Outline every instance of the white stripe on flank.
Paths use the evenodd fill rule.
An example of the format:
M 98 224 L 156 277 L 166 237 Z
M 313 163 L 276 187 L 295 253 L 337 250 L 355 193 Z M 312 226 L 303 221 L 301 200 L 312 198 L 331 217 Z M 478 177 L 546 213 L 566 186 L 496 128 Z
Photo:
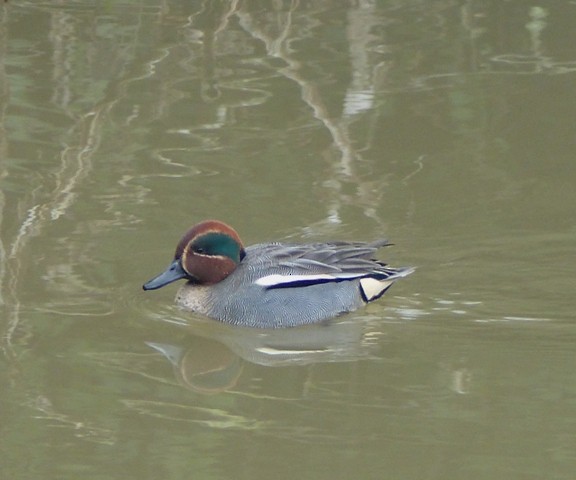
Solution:
M 255 283 L 261 286 L 267 287 L 279 285 L 288 283 L 292 283 L 302 281 L 307 281 L 312 282 L 316 280 L 336 280 L 335 276 L 326 274 L 310 275 L 286 275 L 274 274 L 259 278 Z
M 362 274 L 342 274 L 331 275 L 329 274 L 303 275 L 285 275 L 275 274 L 262 277 L 256 280 L 255 283 L 264 287 L 269 287 L 302 282 L 314 283 L 317 280 L 320 284 L 323 281 L 351 280 L 362 276 Z

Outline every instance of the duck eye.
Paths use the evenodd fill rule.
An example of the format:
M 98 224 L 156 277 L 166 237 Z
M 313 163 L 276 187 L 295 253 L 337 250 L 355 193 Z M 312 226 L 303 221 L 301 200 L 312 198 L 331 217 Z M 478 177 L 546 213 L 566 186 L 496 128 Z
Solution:
M 201 254 L 205 254 L 206 252 L 204 248 L 202 247 L 194 247 L 193 250 L 194 253 Z

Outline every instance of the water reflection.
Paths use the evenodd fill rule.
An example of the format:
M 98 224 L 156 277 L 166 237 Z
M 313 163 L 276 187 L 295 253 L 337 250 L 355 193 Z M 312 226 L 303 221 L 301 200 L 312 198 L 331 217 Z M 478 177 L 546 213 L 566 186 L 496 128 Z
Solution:
M 213 322 L 200 322 L 190 325 L 187 330 L 191 338 L 206 338 L 226 347 L 240 357 L 249 362 L 265 366 L 303 365 L 324 362 L 357 360 L 368 357 L 371 343 L 367 339 L 371 337 L 366 323 L 357 319 L 353 321 L 337 321 L 319 325 L 280 330 L 266 330 L 234 327 Z M 172 358 L 168 353 L 167 357 Z
M 170 361 L 174 368 L 174 374 L 181 385 L 195 392 L 208 394 L 219 393 L 234 387 L 242 371 L 243 366 L 240 357 L 236 355 L 222 343 L 201 337 L 190 336 L 185 339 L 182 345 L 178 345 L 147 342 L 149 346 L 163 354 L 165 358 Z
M 186 335 L 183 339 L 180 335 L 169 344 L 169 340 L 146 342 L 149 346 L 159 352 L 173 365 L 175 375 L 180 384 L 198 393 L 217 393 L 235 387 L 242 372 L 243 362 L 269 367 L 292 366 L 301 366 L 319 363 L 353 361 L 370 358 L 376 344 L 376 339 L 382 334 L 381 327 L 377 328 L 367 320 L 355 319 L 334 321 L 324 324 L 281 330 L 266 330 L 234 327 L 211 321 L 191 321 L 186 328 Z

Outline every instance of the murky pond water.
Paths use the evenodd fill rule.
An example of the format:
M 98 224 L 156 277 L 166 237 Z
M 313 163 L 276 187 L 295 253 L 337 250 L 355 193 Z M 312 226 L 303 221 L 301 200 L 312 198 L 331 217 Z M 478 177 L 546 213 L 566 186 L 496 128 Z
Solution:
M 572 2 L 414 2 L 88 1 L 48 2 L 11 0 L 0 5 L 0 383 L 0 478 L 53 478 L 217 478 L 572 479 L 576 470 L 576 348 L 574 250 L 576 235 L 576 5 Z M 176 286 L 145 294 L 140 286 L 167 264 L 182 232 L 204 218 L 217 218 L 234 225 L 247 245 L 264 241 L 370 240 L 386 236 L 396 245 L 381 252 L 390 264 L 419 267 L 376 303 L 327 325 L 272 331 L 233 328 L 180 311 L 173 303 Z

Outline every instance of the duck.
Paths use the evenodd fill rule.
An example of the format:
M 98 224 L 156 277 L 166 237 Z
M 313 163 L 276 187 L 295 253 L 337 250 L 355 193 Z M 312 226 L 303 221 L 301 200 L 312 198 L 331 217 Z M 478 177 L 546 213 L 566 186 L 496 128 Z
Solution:
M 236 231 L 226 223 L 216 220 L 205 220 L 191 227 L 178 242 L 173 260 L 166 269 L 143 285 L 144 290 L 155 290 L 181 279 L 187 280 L 177 292 L 176 303 L 179 307 L 231 325 L 260 328 L 282 328 L 321 323 L 355 310 L 382 297 L 395 281 L 412 273 L 415 269 L 411 267 L 394 268 L 375 258 L 376 250 L 391 244 L 385 239 L 368 242 L 337 241 L 313 243 L 290 243 L 280 242 L 260 243 L 245 247 Z

